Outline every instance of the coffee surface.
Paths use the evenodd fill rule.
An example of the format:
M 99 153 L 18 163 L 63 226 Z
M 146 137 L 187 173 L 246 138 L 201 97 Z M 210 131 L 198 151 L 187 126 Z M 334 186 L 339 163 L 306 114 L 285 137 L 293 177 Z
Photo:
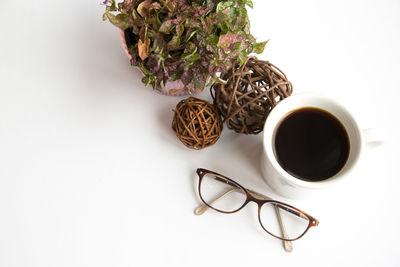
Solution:
M 307 107 L 293 111 L 283 118 L 276 127 L 273 139 L 273 146 L 275 155 L 279 163 L 283 169 L 293 176 L 306 181 L 319 181 L 327 179 L 333 176 L 340 171 L 345 164 L 348 158 L 350 150 L 349 137 L 344 127 L 338 119 L 326 111 L 316 108 Z

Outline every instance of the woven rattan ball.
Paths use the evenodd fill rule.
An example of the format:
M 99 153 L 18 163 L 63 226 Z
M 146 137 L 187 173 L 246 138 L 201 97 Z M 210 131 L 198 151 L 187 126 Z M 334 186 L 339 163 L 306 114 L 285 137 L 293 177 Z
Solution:
M 223 118 L 223 122 L 227 122 L 229 128 L 239 133 L 250 134 L 257 134 L 261 132 L 266 119 L 271 110 L 276 106 L 278 102 L 291 95 L 293 89 L 291 84 L 287 79 L 285 74 L 270 62 L 259 60 L 255 57 L 249 57 L 245 63 L 241 66 L 237 65 L 228 71 L 221 74 L 220 78 L 227 83 L 220 81 L 213 84 L 211 88 L 211 94 L 213 98 L 214 104 Z
M 214 144 L 219 138 L 222 131 L 222 123 L 218 112 L 215 107 L 206 101 L 192 97 L 190 97 L 178 103 L 174 111 L 175 113 L 172 124 L 172 128 L 177 136 L 185 146 L 190 147 L 188 148 L 199 150 Z

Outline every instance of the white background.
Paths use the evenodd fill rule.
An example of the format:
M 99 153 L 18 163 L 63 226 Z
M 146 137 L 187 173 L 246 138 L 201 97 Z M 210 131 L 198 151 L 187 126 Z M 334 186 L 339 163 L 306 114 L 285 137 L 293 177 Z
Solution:
M 286 200 L 271 193 L 261 177 L 259 165 L 262 135 L 250 136 L 239 135 L 225 128 L 219 142 L 211 148 L 193 152 L 182 145 L 171 130 L 172 110 L 182 97 L 162 96 L 143 86 L 138 72 L 131 67 L 121 47 L 117 29 L 101 19 L 103 8 L 97 1 L 16 1 L 0 0 L 0 267 L 59 266 L 253 266 L 399 266 L 400 214 L 399 138 L 400 54 L 400 2 L 395 0 L 371 1 L 269 1 L 255 0 L 251 11 L 252 33 L 260 40 L 271 39 L 260 58 L 270 60 L 285 72 L 294 85 L 294 92 L 314 91 L 328 94 L 348 107 L 363 128 L 376 127 L 387 129 L 386 144 L 365 153 L 354 175 L 340 186 L 304 200 Z M 200 202 L 195 189 L 197 181 L 193 173 L 197 167 L 209 168 L 231 177 L 245 186 L 288 202 L 320 219 L 320 225 L 294 244 L 294 250 L 290 255 L 282 249 L 282 243 L 263 232 L 257 223 L 255 203 L 235 215 L 225 215 L 210 211 L 199 217 L 192 213 Z M 210 100 L 207 89 L 197 97 Z

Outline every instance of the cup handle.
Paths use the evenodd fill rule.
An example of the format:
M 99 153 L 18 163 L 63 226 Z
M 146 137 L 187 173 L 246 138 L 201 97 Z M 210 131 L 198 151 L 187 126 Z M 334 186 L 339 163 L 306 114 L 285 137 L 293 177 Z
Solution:
M 364 129 L 362 133 L 364 141 L 367 146 L 367 147 L 372 148 L 379 146 L 383 144 L 385 139 L 385 133 L 383 129 L 377 128 L 367 128 L 369 129 Z

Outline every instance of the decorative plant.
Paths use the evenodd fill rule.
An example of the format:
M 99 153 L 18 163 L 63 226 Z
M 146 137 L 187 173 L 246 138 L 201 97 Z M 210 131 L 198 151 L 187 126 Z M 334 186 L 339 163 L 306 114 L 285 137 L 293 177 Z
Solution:
M 107 19 L 116 26 L 125 31 L 125 35 L 130 53 L 132 57 L 131 64 L 138 67 L 145 75 L 142 81 L 147 85 L 151 84 L 155 89 L 162 88 L 167 81 L 181 80 L 189 93 L 201 91 L 207 85 L 212 85 L 218 78 L 218 73 L 229 69 L 237 62 L 244 63 L 251 52 L 260 53 L 264 50 L 266 42 L 256 43 L 255 38 L 251 35 L 246 6 L 253 7 L 252 0 L 127 0 L 118 4 L 113 0 L 105 0 L 106 10 L 103 16 L 103 20 Z

